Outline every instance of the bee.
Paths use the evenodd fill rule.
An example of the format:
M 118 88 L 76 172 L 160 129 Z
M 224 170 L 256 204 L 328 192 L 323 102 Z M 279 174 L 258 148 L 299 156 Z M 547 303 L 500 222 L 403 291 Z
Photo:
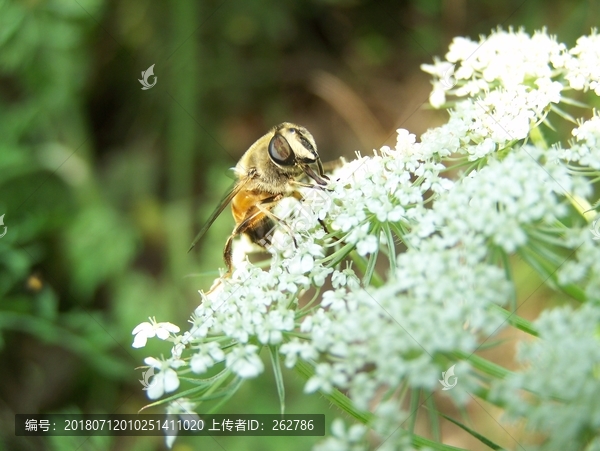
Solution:
M 289 196 L 302 200 L 302 196 L 296 188 L 301 187 L 321 188 L 327 184 L 328 177 L 325 175 L 314 138 L 306 128 L 287 122 L 276 126 L 250 146 L 234 168 L 234 172 L 237 179 L 194 239 L 188 252 L 192 249 L 230 202 L 236 226 L 226 242 L 223 253 L 223 257 L 228 269 L 226 276 L 232 273 L 232 240 L 240 234 L 246 234 L 251 241 L 264 247 L 264 239 L 276 223 L 281 221 L 271 211 L 282 198 Z M 298 180 L 303 174 L 311 178 L 317 185 L 303 183 Z M 316 166 L 317 173 L 310 167 Z

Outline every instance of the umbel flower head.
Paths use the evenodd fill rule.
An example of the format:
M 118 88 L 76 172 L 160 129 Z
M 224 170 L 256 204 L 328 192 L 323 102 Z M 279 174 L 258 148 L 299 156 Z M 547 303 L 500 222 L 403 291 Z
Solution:
M 332 435 L 316 446 L 318 450 L 367 449 L 373 439 L 385 449 L 420 449 L 437 444 L 403 428 L 414 413 L 406 411 L 408 393 L 418 405 L 423 394 L 431 414 L 441 374 L 453 366 L 458 383 L 445 393 L 457 407 L 478 398 L 505 408 L 512 418 L 529 418 L 531 426 L 550 437 L 546 449 L 594 448 L 600 441 L 598 415 L 592 401 L 597 398 L 598 378 L 596 359 L 600 288 L 600 243 L 590 231 L 600 176 L 600 118 L 591 108 L 583 109 L 577 122 L 562 108 L 582 103 L 565 97 L 579 91 L 598 105 L 600 42 L 596 33 L 580 38 L 572 50 L 542 30 L 530 35 L 521 30 L 497 30 L 478 41 L 456 37 L 446 57 L 422 68 L 434 77 L 430 101 L 434 107 L 451 107 L 447 124 L 426 131 L 420 138 L 399 128 L 395 147 L 383 147 L 371 156 L 360 155 L 334 172 L 326 189 L 300 188 L 304 200 L 283 199 L 273 211 L 286 225 L 274 228 L 264 241 L 272 260 L 266 268 L 251 263 L 243 240 L 234 247 L 235 270 L 207 293 L 200 291 L 200 303 L 182 334 L 177 326 L 152 319 L 134 329 L 134 347 L 142 347 L 154 336 L 172 343 L 170 359 L 147 358 L 146 362 L 158 371 L 159 385 L 147 395 L 153 400 L 178 390 L 180 382 L 197 382 L 186 390 L 185 406 L 198 409 L 215 389 L 230 397 L 245 379 L 259 377 L 265 369 L 262 350 L 268 347 L 280 394 L 283 383 L 281 364 L 307 375 L 305 393 L 318 392 L 365 424 L 346 427 L 340 420 L 333 423 Z M 520 317 L 519 307 L 530 298 L 519 299 L 514 267 L 536 274 L 561 302 L 579 301 L 579 308 L 560 308 L 544 314 L 534 325 Z M 513 326 L 538 338 L 521 348 L 520 361 L 532 367 L 511 372 L 474 353 L 493 342 L 497 333 Z M 544 130 L 569 130 L 569 135 L 553 143 L 544 141 Z M 551 414 L 555 401 L 561 406 L 556 417 Z M 569 429 L 562 438 L 557 435 L 563 425 Z M 529 397 L 517 396 L 523 389 L 531 392 Z

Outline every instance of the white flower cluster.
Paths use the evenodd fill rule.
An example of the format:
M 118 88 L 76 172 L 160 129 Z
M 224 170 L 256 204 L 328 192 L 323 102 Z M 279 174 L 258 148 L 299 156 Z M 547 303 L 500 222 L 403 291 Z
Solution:
M 470 354 L 509 322 L 497 309 L 515 294 L 505 269 L 493 263 L 499 249 L 506 253 L 537 248 L 539 257 L 554 268 L 552 278 L 562 287 L 576 283 L 583 293 L 581 302 L 600 300 L 600 246 L 582 220 L 587 218 L 600 168 L 600 118 L 597 113 L 574 129 L 569 149 L 521 144 L 561 100 L 563 91 L 570 88 L 598 92 L 600 43 L 596 34 L 582 38 L 571 51 L 543 31 L 530 36 L 522 31 L 498 30 L 480 42 L 455 38 L 446 59 L 423 68 L 436 77 L 431 102 L 440 107 L 448 94 L 458 97 L 447 124 L 424 133 L 420 142 L 406 130 L 399 129 L 395 148 L 384 147 L 372 157 L 359 157 L 335 171 L 327 187 L 302 188 L 303 200 L 284 198 L 272 212 L 283 220 L 261 242 L 272 255 L 270 268 L 264 270 L 247 261 L 247 247 L 234 245 L 235 271 L 206 294 L 192 316 L 190 330 L 179 335 L 179 327 L 152 319 L 135 328 L 134 347 L 143 347 L 151 336 L 172 342 L 171 359 L 146 358 L 146 363 L 159 372 L 148 395 L 153 400 L 178 388 L 181 373 L 203 375 L 218 363 L 239 380 L 258 376 L 265 369 L 259 354 L 263 345 L 278 348 L 289 368 L 301 361 L 315 370 L 305 387 L 305 392 L 343 390 L 357 410 L 377 408 L 370 425 L 388 448 L 411 449 L 411 435 L 399 433 L 397 440 L 386 440 L 407 417 L 395 395 L 407 388 L 433 392 L 450 359 Z M 600 359 L 597 332 L 600 310 L 589 304 L 576 312 L 564 308 L 545 315 L 536 323 L 542 340 L 522 347 L 521 358 L 533 366 L 498 384 L 511 413 L 531 418 L 534 426 L 549 433 L 557 449 L 570 449 L 558 433 L 567 424 L 574 444 L 580 436 L 597 434 L 600 412 L 591 401 L 598 399 L 597 364 Z M 366 428 L 334 422 L 332 435 L 315 449 L 366 449 Z M 342 270 L 339 265 L 349 254 L 362 264 L 370 255 L 365 276 L 373 268 L 382 243 L 388 247 L 389 273 L 369 278 L 375 286 L 362 286 L 357 273 L 349 266 Z M 481 361 L 456 362 L 461 387 L 448 393 L 456 404 L 465 403 L 483 378 L 475 379 L 471 366 L 483 371 Z M 564 403 L 554 423 L 549 401 L 530 402 L 513 395 L 522 386 L 555 401 Z M 467 169 L 454 181 L 442 176 L 456 162 Z M 582 414 L 569 414 L 568 401 L 582 407 Z M 396 256 L 395 239 L 400 239 L 408 249 Z M 299 299 L 310 290 L 316 291 L 307 306 Z M 556 262 L 567 248 L 574 257 Z
M 583 36 L 578 39 L 575 47 L 569 51 L 568 57 L 564 58 L 562 65 L 567 71 L 565 77 L 568 81 L 571 88 L 578 90 L 590 90 L 594 91 L 596 95 L 600 96 L 600 72 L 597 67 L 600 67 L 600 35 L 598 35 L 596 30 L 592 30 L 591 36 Z
M 135 328 L 134 347 L 144 347 L 148 338 L 155 336 L 173 341 L 172 359 L 147 361 L 161 373 L 157 375 L 161 388 L 147 392 L 153 399 L 175 389 L 179 381 L 173 379 L 174 369 L 188 368 L 196 374 L 202 374 L 219 362 L 225 362 L 225 366 L 242 379 L 255 377 L 265 369 L 258 355 L 260 348 L 255 344 L 278 345 L 284 342 L 284 335 L 295 330 L 298 326 L 295 316 L 299 296 L 312 286 L 321 287 L 330 274 L 334 284 L 358 287 L 358 280 L 352 270 L 337 271 L 328 266 L 329 261 L 325 259 L 323 241 L 326 233 L 320 222 L 327 214 L 328 225 L 335 231 L 342 232 L 341 241 L 355 245 L 359 254 L 364 255 L 377 249 L 379 234 L 369 234 L 368 228 L 375 218 L 382 222 L 407 220 L 416 216 L 410 212 L 418 208 L 423 211 L 423 194 L 427 191 L 441 192 L 450 187 L 452 183 L 438 176 L 443 165 L 418 161 L 418 145 L 414 143 L 414 136 L 400 130 L 397 149 L 382 149 L 382 156 L 358 159 L 338 172 L 327 190 L 303 189 L 304 201 L 299 202 L 292 198 L 284 199 L 273 212 L 285 221 L 268 234 L 264 244 L 273 255 L 270 269 L 265 271 L 237 257 L 237 268 L 229 278 L 224 279 L 208 294 L 201 293 L 202 302 L 191 317 L 192 329 L 178 336 L 179 328 L 169 323 L 157 323 L 154 319 Z M 308 359 L 318 356 L 317 347 L 291 342 L 287 346 L 297 345 L 298 354 Z M 211 337 L 227 337 L 227 352 L 223 352 L 222 341 L 212 341 Z M 190 347 L 194 351 L 189 360 L 182 358 L 185 349 Z
M 451 92 L 458 97 L 483 95 L 495 87 L 501 86 L 509 90 L 528 84 L 546 84 L 551 81 L 554 68 L 563 64 L 566 45 L 557 42 L 555 37 L 547 35 L 545 30 L 535 32 L 532 37 L 522 30 L 515 31 L 511 29 L 506 31 L 499 28 L 488 36 L 482 36 L 478 43 L 468 38 L 458 37 L 453 40 L 446 55 L 447 62 L 436 61 L 435 65 L 422 65 L 423 70 L 435 76 L 432 96 L 441 95 L 435 91 Z M 449 75 L 453 76 L 456 86 L 443 82 Z M 448 68 L 455 68 L 452 72 L 448 74 Z
M 134 329 L 134 347 L 144 347 L 147 339 L 155 335 L 162 339 L 168 339 L 173 342 L 172 359 L 160 360 L 150 357 L 145 362 L 160 372 L 155 375 L 155 382 L 148 391 L 149 398 L 155 399 L 178 388 L 179 382 L 176 372 L 188 368 L 194 373 L 202 374 L 221 361 L 234 374 L 244 379 L 256 377 L 263 371 L 264 365 L 259 357 L 260 347 L 255 344 L 274 345 L 282 343 L 284 333 L 293 331 L 296 327 L 295 314 L 299 295 L 313 284 L 323 284 L 326 276 L 334 270 L 316 262 L 323 254 L 323 248 L 314 242 L 317 231 L 313 236 L 301 233 L 296 235 L 296 246 L 290 236 L 278 230 L 273 239 L 278 241 L 278 246 L 272 246 L 273 264 L 269 271 L 264 271 L 246 261 L 239 265 L 230 278 L 222 279 L 219 285 L 208 294 L 201 293 L 202 302 L 192 316 L 190 330 L 178 336 L 179 328 L 169 323 L 158 323 L 153 319 L 148 323 L 141 324 Z M 304 209 L 304 213 L 291 218 L 305 223 L 309 217 Z M 184 351 L 188 348 L 192 349 L 191 357 L 184 357 Z M 227 352 L 223 348 L 223 344 L 227 344 Z
M 346 164 L 333 175 L 336 180 L 332 180 L 329 195 L 331 199 L 327 217 L 333 231 L 341 232 L 340 240 L 346 243 L 355 244 L 359 254 L 363 256 L 374 252 L 379 246 L 379 225 L 388 222 L 408 226 L 416 224 L 425 211 L 424 204 L 428 191 L 438 194 L 452 188 L 452 181 L 440 176 L 440 172 L 445 166 L 425 158 L 418 143 L 415 143 L 415 135 L 410 134 L 405 130 L 399 128 L 396 148 L 383 147 L 374 157 L 360 157 Z
M 196 422 L 201 419 L 195 412 L 194 410 L 198 405 L 186 398 L 179 398 L 168 405 L 166 410 L 167 414 L 167 420 L 171 420 L 175 420 L 175 425 L 177 419 L 192 421 Z M 164 424 L 168 425 L 171 424 L 173 428 L 168 428 L 164 431 L 166 435 L 165 439 L 167 447 L 171 448 L 177 436 L 177 428 L 169 421 Z
M 548 159 L 553 161 L 562 160 L 569 162 L 578 163 L 580 166 L 592 168 L 596 170 L 600 170 L 600 117 L 596 111 L 589 120 L 581 121 L 578 127 L 571 130 L 574 137 L 569 148 L 563 148 L 558 145 L 554 146 L 549 152 Z
M 600 307 L 596 304 L 586 304 L 575 310 L 567 306 L 543 312 L 533 325 L 539 333 L 539 339 L 532 342 L 522 342 L 518 349 L 518 359 L 527 369 L 513 373 L 508 378 L 496 382 L 492 389 L 493 397 L 506 404 L 508 415 L 514 419 L 527 418 L 530 427 L 547 434 L 547 439 L 539 449 L 572 451 L 597 449 L 600 445 L 600 384 L 600 339 L 598 326 L 600 322 Z M 531 392 L 536 396 L 524 396 L 523 389 Z
M 447 61 L 436 60 L 434 65 L 422 65 L 422 69 L 435 77 L 429 103 L 438 108 L 445 104 L 447 94 L 467 98 L 456 102 L 451 113 L 451 119 L 447 124 L 424 134 L 422 144 L 427 153 L 443 156 L 455 153 L 468 155 L 470 160 L 476 160 L 504 147 L 511 142 L 526 138 L 534 125 L 545 118 L 549 108 L 561 102 L 564 88 L 561 77 L 569 81 L 572 88 L 600 90 L 599 82 L 600 38 L 594 33 L 579 39 L 576 47 L 570 50 L 544 31 L 539 31 L 530 36 L 522 30 L 516 32 L 500 29 L 477 42 L 464 38 L 455 38 L 446 57 Z
M 538 161 L 543 152 L 534 147 L 526 146 L 514 150 L 503 160 L 490 160 L 488 164 L 479 171 L 473 171 L 456 184 L 454 188 L 435 202 L 431 214 L 436 227 L 446 243 L 450 246 L 462 241 L 465 236 L 477 235 L 511 253 L 527 242 L 527 227 L 542 222 L 549 224 L 566 214 L 567 210 L 564 196 L 574 190 L 572 179 L 565 168 L 560 165 L 543 165 Z
M 410 415 L 401 409 L 395 401 L 385 401 L 378 405 L 376 418 L 369 428 L 362 424 L 357 424 L 347 427 L 341 419 L 337 418 L 331 423 L 331 435 L 314 447 L 312 451 L 367 451 L 373 449 L 372 443 L 374 439 L 378 440 L 377 451 L 413 451 L 418 450 L 431 451 L 430 448 L 413 446 L 410 433 L 401 427 L 409 419 Z M 369 429 L 373 430 L 377 435 L 369 434 Z
M 441 249 L 438 240 L 432 240 L 417 250 L 409 250 L 398 257 L 396 274 L 380 289 L 364 289 L 357 286 L 335 286 L 334 290 L 323 292 L 321 308 L 306 318 L 299 329 L 310 336 L 308 342 L 295 339 L 283 346 L 281 352 L 287 355 L 286 363 L 290 367 L 302 353 L 313 358 L 318 352 L 322 357 L 316 367 L 316 375 L 307 382 L 306 392 L 319 390 L 330 392 L 333 387 L 348 389 L 355 404 L 361 409 L 367 409 L 378 389 L 397 386 L 407 380 L 411 387 L 434 390 L 443 369 L 435 357 L 458 350 L 470 353 L 478 346 L 477 334 L 487 336 L 497 330 L 503 321 L 489 309 L 490 304 L 503 304 L 508 298 L 508 284 L 501 269 L 480 262 L 485 253 L 481 242 L 471 241 L 462 248 Z
M 600 237 L 597 230 L 586 227 L 580 230 L 573 230 L 571 239 L 566 244 L 575 250 L 575 256 L 560 267 L 557 274 L 559 283 L 563 285 L 571 284 L 575 284 L 584 290 L 586 299 L 591 302 L 600 302 L 600 247 L 598 242 Z M 595 220 L 600 222 L 600 217 Z

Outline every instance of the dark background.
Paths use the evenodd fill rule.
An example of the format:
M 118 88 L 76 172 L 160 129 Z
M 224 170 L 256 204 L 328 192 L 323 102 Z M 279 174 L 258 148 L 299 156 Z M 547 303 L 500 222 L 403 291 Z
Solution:
M 570 46 L 600 21 L 598 1 L 469 1 L 463 0 L 429 1 L 305 0 L 293 2 L 259 1 L 26 0 L 0 2 L 0 212 L 9 231 L 0 241 L 0 450 L 153 450 L 164 449 L 162 437 L 14 438 L 14 413 L 135 413 L 148 402 L 139 383 L 144 356 L 168 354 L 169 346 L 157 341 L 140 350 L 131 349 L 131 330 L 149 316 L 183 326 L 199 301 L 197 289 L 208 289 L 221 263 L 221 249 L 234 224 L 229 214 L 223 214 L 193 253 L 186 253 L 191 240 L 230 182 L 225 169 L 234 165 L 250 144 L 277 123 L 293 120 L 312 131 L 324 161 L 393 144 L 398 126 L 418 135 L 445 120 L 448 114 L 427 108 L 431 80 L 418 66 L 445 54 L 453 36 L 477 38 L 498 26 L 524 27 L 530 33 L 544 26 Z M 277 393 L 268 362 L 263 377 L 247 383 L 221 411 L 236 413 L 278 413 Z M 210 439 L 187 438 L 176 442 L 176 449 L 309 449 L 315 438 L 219 438 L 218 443 Z M 303 379 L 292 371 L 286 372 L 288 413 L 326 413 L 328 422 L 339 413 L 317 395 L 302 395 Z M 141 90 L 141 72 L 153 64 L 158 83 L 150 90 Z

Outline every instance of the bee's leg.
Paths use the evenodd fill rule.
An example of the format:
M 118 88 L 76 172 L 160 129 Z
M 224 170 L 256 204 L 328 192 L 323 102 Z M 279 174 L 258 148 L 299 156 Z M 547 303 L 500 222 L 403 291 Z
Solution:
M 265 206 L 270 205 L 273 207 L 275 203 L 283 197 L 281 193 L 262 200 L 253 207 L 245 216 L 243 221 L 239 223 L 232 233 L 232 237 L 238 234 L 246 232 L 258 219 L 257 218 L 262 214 L 272 219 L 282 221 L 270 212 Z
M 232 272 L 232 242 L 235 237 L 238 233 L 237 232 L 237 228 L 228 238 L 225 245 L 223 253 L 223 257 L 228 269 L 227 273 L 222 277 L 226 278 L 231 276 Z
M 292 185 L 299 187 L 307 188 L 316 189 L 323 191 L 332 191 L 325 187 L 320 185 L 304 183 L 296 180 L 293 180 L 289 182 Z
M 232 254 L 232 244 L 233 240 L 236 236 L 245 232 L 254 225 L 260 215 L 264 214 L 267 216 L 274 216 L 267 210 L 259 206 L 263 204 L 273 204 L 283 196 L 279 194 L 265 199 L 258 204 L 257 204 L 255 209 L 250 210 L 242 222 L 238 224 L 228 238 L 224 248 L 223 255 L 224 260 L 227 266 L 228 270 L 224 277 L 230 277 L 233 271 Z
M 227 268 L 227 272 L 213 283 L 212 287 L 210 289 L 206 294 L 208 295 L 214 291 L 222 282 L 222 280 L 231 277 L 233 268 L 232 261 L 232 241 L 237 234 L 234 229 L 234 232 L 228 238 L 225 245 L 223 253 L 223 258 L 226 264 Z
M 296 248 L 298 247 L 297 242 L 295 238 L 292 230 L 283 219 L 279 218 L 276 214 L 273 214 L 262 202 L 256 206 L 260 211 L 262 213 L 267 217 L 273 220 L 277 225 L 277 223 L 281 225 L 291 237 L 293 241 Z M 274 231 L 275 227 L 270 231 Z
M 323 228 L 326 234 L 329 234 L 330 233 L 324 222 L 324 221 L 319 218 L 318 220 L 320 224 Z

